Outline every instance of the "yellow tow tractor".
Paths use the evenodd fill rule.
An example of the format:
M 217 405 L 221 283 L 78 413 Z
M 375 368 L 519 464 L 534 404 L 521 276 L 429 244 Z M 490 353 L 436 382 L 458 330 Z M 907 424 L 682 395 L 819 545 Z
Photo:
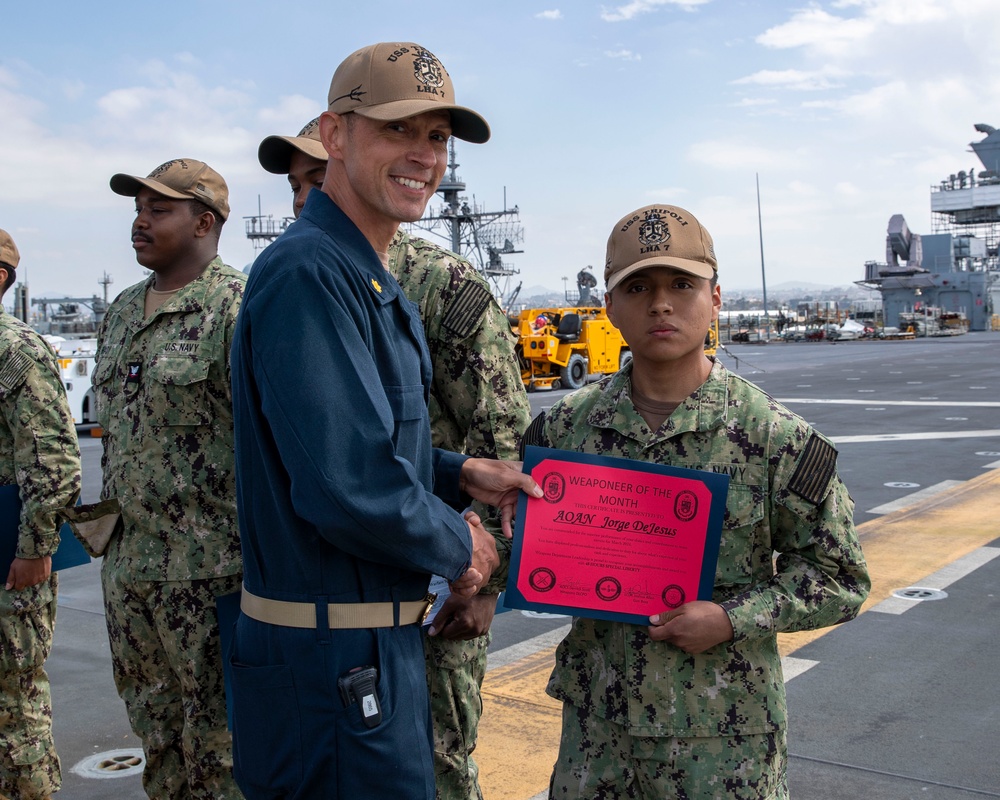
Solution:
M 530 309 L 522 310 L 518 317 L 515 332 L 518 337 L 517 351 L 524 383 L 529 392 L 542 388 L 563 388 L 576 389 L 581 387 L 592 377 L 615 372 L 632 357 L 620 332 L 608 319 L 605 309 L 599 306 L 578 306 L 573 307 Z
M 605 307 L 594 303 L 596 280 L 589 266 L 577 274 L 578 305 L 573 306 L 524 309 L 510 322 L 518 339 L 517 352 L 524 384 L 530 393 L 538 389 L 580 388 L 589 381 L 617 371 L 631 360 L 632 354 L 620 332 L 608 318 Z M 705 355 L 714 356 L 719 345 L 719 329 L 717 319 L 705 338 Z
M 539 389 L 579 388 L 589 381 L 617 371 L 631 360 L 632 355 L 620 332 L 609 320 L 604 307 L 577 307 L 525 309 L 519 313 L 514 331 L 518 338 L 517 352 L 524 384 L 529 392 Z M 719 343 L 719 328 L 716 320 L 706 336 L 704 352 L 708 356 L 715 356 Z

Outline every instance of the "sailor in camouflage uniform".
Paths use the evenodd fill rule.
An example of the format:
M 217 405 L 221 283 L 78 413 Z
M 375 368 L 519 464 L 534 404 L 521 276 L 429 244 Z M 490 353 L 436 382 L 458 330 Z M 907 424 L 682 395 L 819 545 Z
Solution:
M 431 358 L 433 373 L 429 409 L 433 446 L 478 457 L 516 459 L 520 434 L 530 421 L 530 412 L 514 350 L 514 338 L 507 318 L 494 299 L 487 283 L 468 261 L 440 247 L 399 230 L 389 249 L 388 269 L 398 281 L 407 298 L 417 305 Z M 480 691 L 485 672 L 490 627 L 498 595 L 506 579 L 510 541 L 496 535 L 502 566 L 492 576 L 489 586 L 471 600 L 453 596 L 443 606 L 424 641 L 434 740 L 435 785 L 438 800 L 481 800 L 477 766 L 473 758 L 482 706 Z M 318 119 L 313 119 L 296 137 L 270 136 L 262 141 L 258 153 L 261 165 L 271 173 L 287 175 L 293 194 L 293 212 L 297 219 L 311 188 L 321 189 L 326 170 L 327 154 L 319 138 Z M 488 520 L 485 508 L 476 508 Z
M 786 798 L 786 704 L 776 633 L 829 626 L 855 617 L 871 586 L 853 523 L 853 503 L 836 472 L 836 451 L 829 441 L 753 385 L 703 355 L 703 340 L 722 303 L 711 237 L 688 211 L 670 205 L 647 206 L 623 218 L 610 235 L 605 273 L 607 312 L 631 347 L 634 361 L 616 374 L 563 398 L 530 426 L 525 443 L 724 473 L 731 477 L 712 601 L 693 601 L 653 616 L 649 627 L 579 618 L 558 648 L 547 692 L 564 703 L 562 737 L 551 785 L 552 798 Z
M 58 510 L 75 502 L 80 492 L 80 455 L 75 430 L 55 356 L 48 344 L 32 329 L 0 309 L 0 486 L 18 485 L 21 504 L 21 515 L 13 563 L 0 577 L 0 711 L 0 798 L 39 800 L 57 791 L 61 783 L 60 765 L 52 738 L 52 713 L 49 681 L 43 665 L 50 652 L 57 607 L 57 575 L 51 571 L 51 556 L 59 546 Z M 14 283 L 19 254 L 11 237 L 0 229 L 0 296 Z
M 521 378 L 510 325 L 481 275 L 465 260 L 433 244 L 399 230 L 390 249 L 388 270 L 397 278 L 406 296 L 418 306 L 433 367 L 429 409 L 433 446 L 478 457 L 516 459 L 519 449 L 519 435 L 530 422 L 530 410 Z M 494 572 L 489 587 L 469 601 L 451 595 L 440 610 L 424 640 L 434 736 L 437 800 L 481 800 L 477 766 L 473 758 L 482 706 L 480 691 L 485 672 L 490 626 L 509 563 L 509 541 L 496 534 L 502 567 Z M 489 516 L 479 504 L 473 504 L 485 520 Z
M 110 179 L 113 192 L 136 199 L 132 239 L 139 263 L 153 272 L 146 280 L 127 289 L 113 302 L 100 329 L 93 379 L 100 422 L 104 430 L 103 498 L 119 504 L 122 523 L 107 546 L 101 573 L 116 685 L 147 758 L 142 782 L 150 798 L 241 798 L 232 776 L 231 737 L 228 733 L 216 598 L 239 590 L 242 572 L 235 497 L 234 442 L 229 353 L 246 276 L 224 264 L 217 255 L 219 231 L 229 212 L 228 190 L 221 176 L 199 160 L 179 159 L 167 162 L 145 178 L 117 174 Z

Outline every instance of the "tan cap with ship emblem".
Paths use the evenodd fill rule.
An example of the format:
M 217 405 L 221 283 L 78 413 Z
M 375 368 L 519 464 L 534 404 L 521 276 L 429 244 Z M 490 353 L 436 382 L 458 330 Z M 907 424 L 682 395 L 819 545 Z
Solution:
M 319 117 L 311 121 L 294 137 L 274 135 L 266 137 L 260 144 L 258 150 L 258 158 L 261 165 L 266 171 L 276 174 L 287 174 L 290 169 L 291 156 L 295 150 L 318 160 L 328 161 L 328 155 L 321 141 L 319 131 Z
M 717 262 L 711 236 L 691 213 L 677 206 L 654 204 L 639 209 L 625 216 L 617 223 L 608 240 L 604 278 L 608 293 L 627 276 L 650 266 L 671 267 L 708 280 L 717 272 Z
M 0 263 L 8 266 L 15 269 L 19 263 L 19 252 L 11 236 L 5 231 L 0 228 Z
M 329 110 L 338 114 L 353 112 L 369 118 L 384 121 L 403 119 L 434 110 L 450 111 L 453 136 L 474 143 L 484 143 L 490 138 L 490 129 L 484 118 L 472 110 L 455 104 L 455 94 L 450 76 L 436 56 L 422 46 L 412 43 L 379 43 L 361 49 L 346 58 L 337 69 L 332 80 L 328 97 Z
M 193 159 L 174 159 L 159 166 L 145 178 L 118 173 L 111 177 L 110 186 L 115 193 L 135 198 L 143 186 L 166 197 L 172 199 L 201 201 L 225 220 L 229 217 L 228 188 L 222 176 L 203 162 Z

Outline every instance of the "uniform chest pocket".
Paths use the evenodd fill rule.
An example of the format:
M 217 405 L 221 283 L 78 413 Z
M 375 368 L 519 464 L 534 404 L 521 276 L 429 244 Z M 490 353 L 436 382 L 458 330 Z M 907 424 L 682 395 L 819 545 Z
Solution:
M 385 391 L 394 420 L 393 441 L 396 453 L 404 458 L 413 459 L 426 435 L 425 422 L 428 413 L 422 384 L 409 386 L 386 386 Z
M 211 420 L 211 400 L 208 390 L 208 380 L 214 357 L 212 345 L 199 343 L 195 351 L 182 353 L 166 352 L 155 355 L 150 362 L 147 373 L 147 389 L 149 422 L 155 426 L 195 426 L 208 425 Z
M 102 428 L 109 429 L 110 423 L 110 408 L 115 398 L 123 393 L 123 387 L 120 380 L 116 380 L 117 355 L 113 353 L 108 353 L 97 359 L 91 375 L 91 381 L 96 397 L 96 409 L 97 421 Z
M 756 581 L 754 556 L 761 537 L 760 525 L 764 517 L 764 492 L 762 486 L 730 482 L 721 537 L 719 557 L 716 573 L 716 587 L 736 586 L 741 587 Z

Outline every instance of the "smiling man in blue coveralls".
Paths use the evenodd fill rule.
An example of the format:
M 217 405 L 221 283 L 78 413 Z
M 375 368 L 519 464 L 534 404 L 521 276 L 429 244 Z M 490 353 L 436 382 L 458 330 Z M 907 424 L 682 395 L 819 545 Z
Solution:
M 450 76 L 432 53 L 410 42 L 367 46 L 348 57 L 335 72 L 320 129 L 329 160 L 322 192 L 312 192 L 297 222 L 257 260 L 247 287 L 232 355 L 239 509 L 244 553 L 244 594 L 232 654 L 235 775 L 247 798 L 393 798 L 433 800 L 434 784 L 427 694 L 420 629 L 430 573 L 447 577 L 458 595 L 474 595 L 498 562 L 494 542 L 475 515 L 461 516 L 470 496 L 500 509 L 507 530 L 518 488 L 542 496 L 535 483 L 507 462 L 468 458 L 432 449 L 427 408 L 431 369 L 418 316 L 386 269 L 388 247 L 400 222 L 419 219 L 444 174 L 449 136 L 485 143 L 490 129 L 479 114 L 455 104 Z

